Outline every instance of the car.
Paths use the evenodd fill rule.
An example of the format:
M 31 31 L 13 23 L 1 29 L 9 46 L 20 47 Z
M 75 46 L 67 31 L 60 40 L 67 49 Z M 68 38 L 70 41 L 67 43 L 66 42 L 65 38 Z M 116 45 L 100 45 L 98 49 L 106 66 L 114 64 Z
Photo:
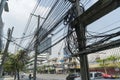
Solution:
M 102 75 L 104 78 L 111 79 L 113 78 L 113 76 L 109 74 L 103 73 L 102 74 Z
M 66 78 L 66 80 L 81 80 L 80 75 L 79 73 L 73 73 L 69 74 Z
M 114 77 L 112 75 L 101 72 L 90 72 L 90 78 L 91 80 L 98 79 L 112 79 Z
M 102 79 L 103 77 L 103 73 L 101 72 L 91 72 L 89 73 L 90 75 L 90 79 L 93 80 L 98 79 Z

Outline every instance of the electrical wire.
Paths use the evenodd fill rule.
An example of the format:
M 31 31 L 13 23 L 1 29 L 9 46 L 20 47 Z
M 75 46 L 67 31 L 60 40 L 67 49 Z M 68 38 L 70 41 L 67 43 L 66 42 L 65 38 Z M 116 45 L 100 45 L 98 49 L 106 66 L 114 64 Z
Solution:
M 53 29 L 52 27 L 51 31 Z M 42 38 L 43 40 L 43 37 Z
M 22 37 L 24 37 L 26 32 L 27 32 L 28 28 L 32 18 L 32 16 L 30 15 L 27 23 L 24 31 L 22 35 Z M 34 14 L 37 8 L 38 7 L 41 0 L 37 1 L 39 2 L 36 2 L 36 4 L 32 12 Z M 24 39 L 20 39 L 22 40 L 18 43 L 21 44 L 23 40 Z
M 104 42 L 116 37 L 120 35 L 120 32 L 119 31 L 115 33 L 109 34 L 111 36 L 105 37 L 95 43 L 92 44 L 87 46 L 87 47 L 91 47 L 104 43 Z
M 107 36 L 106 37 L 111 35 L 109 34 L 104 34 L 115 30 L 116 30 L 120 29 L 120 26 L 119 26 L 117 27 L 116 27 L 112 29 L 106 31 L 102 33 L 98 33 L 91 31 L 87 31 L 87 33 L 92 37 L 90 38 L 94 38 L 97 37 L 95 38 L 99 37 L 97 38 L 103 37 Z M 93 35 L 88 32 L 96 33 L 98 35 Z
M 114 22 L 98 30 L 96 31 L 100 31 L 106 28 L 107 27 L 109 27 L 115 24 L 120 22 L 120 20 L 118 20 Z M 105 33 L 104 31 L 103 33 Z
M 45 22 L 49 15 L 45 18 L 45 19 L 43 23 Z M 57 3 L 56 1 L 55 6 L 54 4 L 52 8 L 54 8 Z M 51 11 L 49 13 L 53 10 L 51 8 Z M 41 28 L 40 26 L 40 28 L 39 31 Z M 43 25 L 43 24 L 42 23 L 42 25 Z M 37 33 L 37 32 L 36 31 L 36 33 Z M 33 40 L 33 39 L 32 38 L 32 40 Z
M 49 20 L 45 21 L 48 22 L 52 20 L 47 21 Z M 56 20 L 52 21 L 53 22 Z M 55 17 L 54 19 L 56 19 Z M 52 14 L 52 13 L 51 12 L 51 14 Z M 49 15 L 49 17 L 50 17 L 50 16 Z M 52 16 L 52 18 L 53 18 L 53 17 Z M 45 26 L 46 26 L 46 25 L 45 24 Z M 46 29 L 47 29 L 47 28 L 46 27 Z
M 42 39 L 41 41 L 46 37 L 46 35 L 50 34 L 52 31 L 56 29 L 55 26 L 60 24 L 58 24 L 60 22 L 61 23 L 62 19 L 61 18 L 63 14 L 63 13 L 65 14 L 67 12 L 66 10 L 68 10 L 69 8 L 67 8 L 67 4 L 64 6 L 65 8 L 62 8 L 63 6 L 60 5 L 60 3 L 59 3 L 59 6 L 56 7 L 55 8 L 51 9 L 51 13 L 48 14 L 49 15 L 48 18 L 46 18 L 46 20 L 43 21 L 44 24 L 44 26 L 42 26 L 44 28 L 44 26 L 47 24 L 48 26 L 46 26 L 46 29 L 49 30 L 46 34 L 42 35 L 42 37 L 40 39 Z M 35 41 L 35 37 L 33 37 L 32 41 L 30 41 L 31 44 L 30 44 L 31 46 L 28 45 L 29 47 L 32 48 L 32 44 L 34 46 L 34 45 L 36 42 L 34 42 Z M 52 19 L 54 17 L 55 20 L 49 23 L 49 24 L 48 23 L 46 23 L 46 21 L 50 21 L 50 14 Z M 52 12 L 56 12 L 55 10 L 55 8 L 58 9 L 57 13 L 56 13 L 56 18 L 55 15 L 54 15 L 55 13 Z M 64 3 L 61 0 L 62 4 Z M 61 15 L 59 14 L 62 11 Z M 56 3 L 58 3 L 57 1 Z M 57 7 L 59 7 L 59 9 Z M 61 11 L 59 9 L 61 9 Z M 56 20 L 57 22 L 55 22 Z M 37 10 L 38 10 L 38 7 Z M 62 6 L 60 7 L 60 6 Z M 44 14 L 45 15 L 45 13 Z M 60 1 L 59 1 L 60 2 Z M 57 5 L 57 4 L 56 4 Z M 54 5 L 53 6 L 54 6 Z M 68 6 L 69 7 L 69 6 Z M 59 15 L 59 16 L 58 16 Z M 50 25 L 49 25 L 50 24 Z M 36 32 L 35 32 L 36 33 Z
M 12 42 L 23 49 L 26 50 L 26 48 L 25 48 L 20 45 L 16 43 L 12 40 L 9 40 Z M 0 36 L 7 40 L 9 39 L 0 34 Z
M 54 47 L 54 46 L 63 40 L 69 35 L 71 34 L 72 33 L 68 34 L 55 43 L 49 47 L 38 53 L 42 53 L 50 48 Z

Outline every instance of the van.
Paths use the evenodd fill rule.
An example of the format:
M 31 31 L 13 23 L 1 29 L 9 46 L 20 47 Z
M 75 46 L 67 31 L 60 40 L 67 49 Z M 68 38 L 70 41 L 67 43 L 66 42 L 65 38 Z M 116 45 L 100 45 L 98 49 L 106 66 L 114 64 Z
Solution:
M 93 80 L 99 80 L 100 79 L 101 80 L 103 77 L 102 72 L 90 72 L 90 79 Z

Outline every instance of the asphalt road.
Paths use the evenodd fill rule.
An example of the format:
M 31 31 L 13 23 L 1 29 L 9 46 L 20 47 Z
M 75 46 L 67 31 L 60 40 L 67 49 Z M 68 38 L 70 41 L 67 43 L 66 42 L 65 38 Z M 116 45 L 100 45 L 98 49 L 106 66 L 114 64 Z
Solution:
M 68 74 L 37 74 L 37 80 L 65 80 L 67 75 Z M 22 78 L 20 79 L 23 80 L 29 80 L 28 75 L 30 74 L 24 74 L 26 75 Z M 93 79 L 96 80 L 120 80 L 120 79 Z

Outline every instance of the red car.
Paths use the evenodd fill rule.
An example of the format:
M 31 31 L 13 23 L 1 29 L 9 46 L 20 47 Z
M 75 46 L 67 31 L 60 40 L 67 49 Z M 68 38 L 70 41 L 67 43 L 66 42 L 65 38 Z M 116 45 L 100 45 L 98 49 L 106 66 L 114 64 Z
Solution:
M 104 72 L 90 72 L 90 79 L 93 79 L 91 80 L 96 79 L 102 79 L 100 80 L 105 79 L 113 79 L 112 75 L 103 73 Z
M 108 74 L 102 73 L 103 78 L 112 78 L 112 75 Z

